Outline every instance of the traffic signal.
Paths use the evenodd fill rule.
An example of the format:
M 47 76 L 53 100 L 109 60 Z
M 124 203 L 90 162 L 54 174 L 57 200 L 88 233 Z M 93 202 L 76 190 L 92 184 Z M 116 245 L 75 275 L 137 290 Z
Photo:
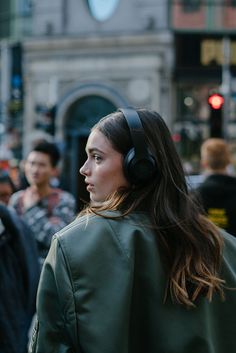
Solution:
M 22 64 L 22 48 L 20 43 L 17 43 L 12 45 L 11 50 L 11 84 L 10 88 L 11 90 L 10 94 L 9 107 L 8 105 L 9 114 L 11 117 L 15 117 L 20 113 L 22 112 L 23 108 L 23 85 Z
M 210 115 L 209 119 L 210 125 L 210 136 L 213 137 L 222 137 L 223 135 L 223 113 L 224 97 L 218 93 L 214 93 L 209 96 L 208 101 L 210 108 Z

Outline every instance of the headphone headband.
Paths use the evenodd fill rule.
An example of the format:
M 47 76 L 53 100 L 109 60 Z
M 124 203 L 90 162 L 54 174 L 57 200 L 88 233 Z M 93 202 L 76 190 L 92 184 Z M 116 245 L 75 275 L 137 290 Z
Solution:
M 142 123 L 137 111 L 131 108 L 123 108 L 118 110 L 123 113 L 123 114 L 129 127 L 129 129 L 131 136 L 133 144 L 133 147 L 135 151 L 135 154 L 141 157 L 147 155 L 147 149 L 145 148 L 146 144 Z

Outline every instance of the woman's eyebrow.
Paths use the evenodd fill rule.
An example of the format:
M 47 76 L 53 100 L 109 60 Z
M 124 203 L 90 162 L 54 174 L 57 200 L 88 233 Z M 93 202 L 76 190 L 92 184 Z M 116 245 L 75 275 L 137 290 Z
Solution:
M 95 147 L 91 148 L 87 148 L 89 149 L 86 148 L 86 150 L 87 152 L 91 154 L 91 153 L 98 152 L 103 154 L 105 153 L 101 150 Z

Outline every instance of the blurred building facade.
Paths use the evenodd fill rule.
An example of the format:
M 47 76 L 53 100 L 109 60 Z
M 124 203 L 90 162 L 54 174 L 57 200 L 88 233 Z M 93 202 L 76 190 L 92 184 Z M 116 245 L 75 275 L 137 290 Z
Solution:
M 201 140 L 209 135 L 209 105 L 207 100 L 210 92 L 222 90 L 222 39 L 227 35 L 231 48 L 229 69 L 233 83 L 236 54 L 235 30 L 236 26 L 236 1 L 160 0 L 111 0 L 107 1 L 101 0 L 2 0 L 0 6 L 1 68 L 1 116 L 2 130 L 7 129 L 2 136 L 8 134 L 17 147 L 11 146 L 16 153 L 25 155 L 33 138 L 43 137 L 55 140 L 62 148 L 64 159 L 63 165 L 65 186 L 79 197 L 84 197 L 78 170 L 85 157 L 84 148 L 90 127 L 102 116 L 113 111 L 118 107 L 130 106 L 151 108 L 159 111 L 171 129 L 180 153 L 185 159 L 192 159 Z M 234 130 L 235 110 L 231 99 L 230 122 Z
M 20 42 L 23 55 L 22 63 L 23 69 L 24 104 L 22 118 L 24 128 L 22 132 L 23 144 L 23 156 L 27 153 L 32 137 L 40 137 L 40 132 L 53 135 L 56 142 L 60 144 L 64 153 L 64 168 L 67 172 L 64 178 L 73 193 L 77 195 L 80 190 L 81 179 L 78 175 L 79 167 L 84 159 L 84 148 L 90 127 L 102 116 L 114 111 L 118 107 L 147 107 L 158 110 L 167 120 L 171 118 L 171 79 L 173 63 L 173 47 L 172 36 L 168 28 L 168 8 L 164 0 L 156 3 L 151 0 L 130 2 L 122 0 L 104 1 L 62 0 L 22 1 L 21 5 L 28 5 L 28 25 L 23 28 L 24 18 L 17 14 L 11 22 L 15 22 L 14 27 L 18 27 L 18 38 L 8 28 L 8 37 Z M 13 13 L 9 7 L 5 13 Z M 27 31 L 31 25 L 31 34 Z M 14 0 L 15 5 L 20 1 Z
M 236 2 L 232 0 L 201 0 L 194 0 L 190 1 L 172 1 L 170 25 L 174 34 L 175 65 L 173 75 L 173 86 L 176 101 L 174 115 L 176 139 L 179 143 L 180 153 L 183 159 L 189 160 L 199 156 L 199 148 L 201 141 L 210 136 L 224 137 L 229 140 L 234 140 L 236 135 L 236 11 Z M 220 109 L 213 110 L 207 99 L 215 93 L 222 95 L 224 103 Z

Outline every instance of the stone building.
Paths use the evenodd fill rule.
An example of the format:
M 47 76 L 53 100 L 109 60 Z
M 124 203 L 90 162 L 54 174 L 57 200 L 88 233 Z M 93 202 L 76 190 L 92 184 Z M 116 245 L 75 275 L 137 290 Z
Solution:
M 222 41 L 226 36 L 230 42 L 231 53 L 228 68 L 231 75 L 232 90 L 236 91 L 235 77 L 236 9 L 235 1 L 216 1 L 182 0 L 178 1 L 152 0 L 40 0 L 2 0 L 0 4 L 0 22 L 1 56 L 6 58 L 6 45 L 13 54 L 11 58 L 13 65 L 3 66 L 8 60 L 2 60 L 1 99 L 1 116 L 20 131 L 22 146 L 22 156 L 26 154 L 32 140 L 41 136 L 55 140 L 61 146 L 63 153 L 62 175 L 66 187 L 79 197 L 82 189 L 78 170 L 85 157 L 84 148 L 90 127 L 102 116 L 109 113 L 119 107 L 145 107 L 155 109 L 163 116 L 173 133 L 180 155 L 191 162 L 195 158 L 201 141 L 210 135 L 210 113 L 208 97 L 212 90 L 225 94 L 222 75 L 224 54 L 222 47 Z M 228 125 L 232 134 L 236 134 L 235 114 L 236 108 L 235 99 L 231 99 L 228 88 L 228 100 L 230 107 Z M 11 67 L 8 81 L 5 73 Z M 7 111 L 10 106 L 11 117 L 7 117 Z
M 23 137 L 25 154 L 32 139 L 39 129 L 52 129 L 55 141 L 62 146 L 64 161 L 63 170 L 67 171 L 63 178 L 67 187 L 76 195 L 81 196 L 82 188 L 78 170 L 85 157 L 84 148 L 90 127 L 101 117 L 113 111 L 118 107 L 146 107 L 154 109 L 161 113 L 169 125 L 171 125 L 171 77 L 173 65 L 173 48 L 172 37 L 168 29 L 168 17 L 167 4 L 164 0 L 155 2 L 151 0 L 139 1 L 84 1 L 80 0 L 62 1 L 52 1 L 43 0 L 35 3 L 31 20 L 33 32 L 30 37 L 25 37 L 23 41 L 24 64 L 24 130 Z

